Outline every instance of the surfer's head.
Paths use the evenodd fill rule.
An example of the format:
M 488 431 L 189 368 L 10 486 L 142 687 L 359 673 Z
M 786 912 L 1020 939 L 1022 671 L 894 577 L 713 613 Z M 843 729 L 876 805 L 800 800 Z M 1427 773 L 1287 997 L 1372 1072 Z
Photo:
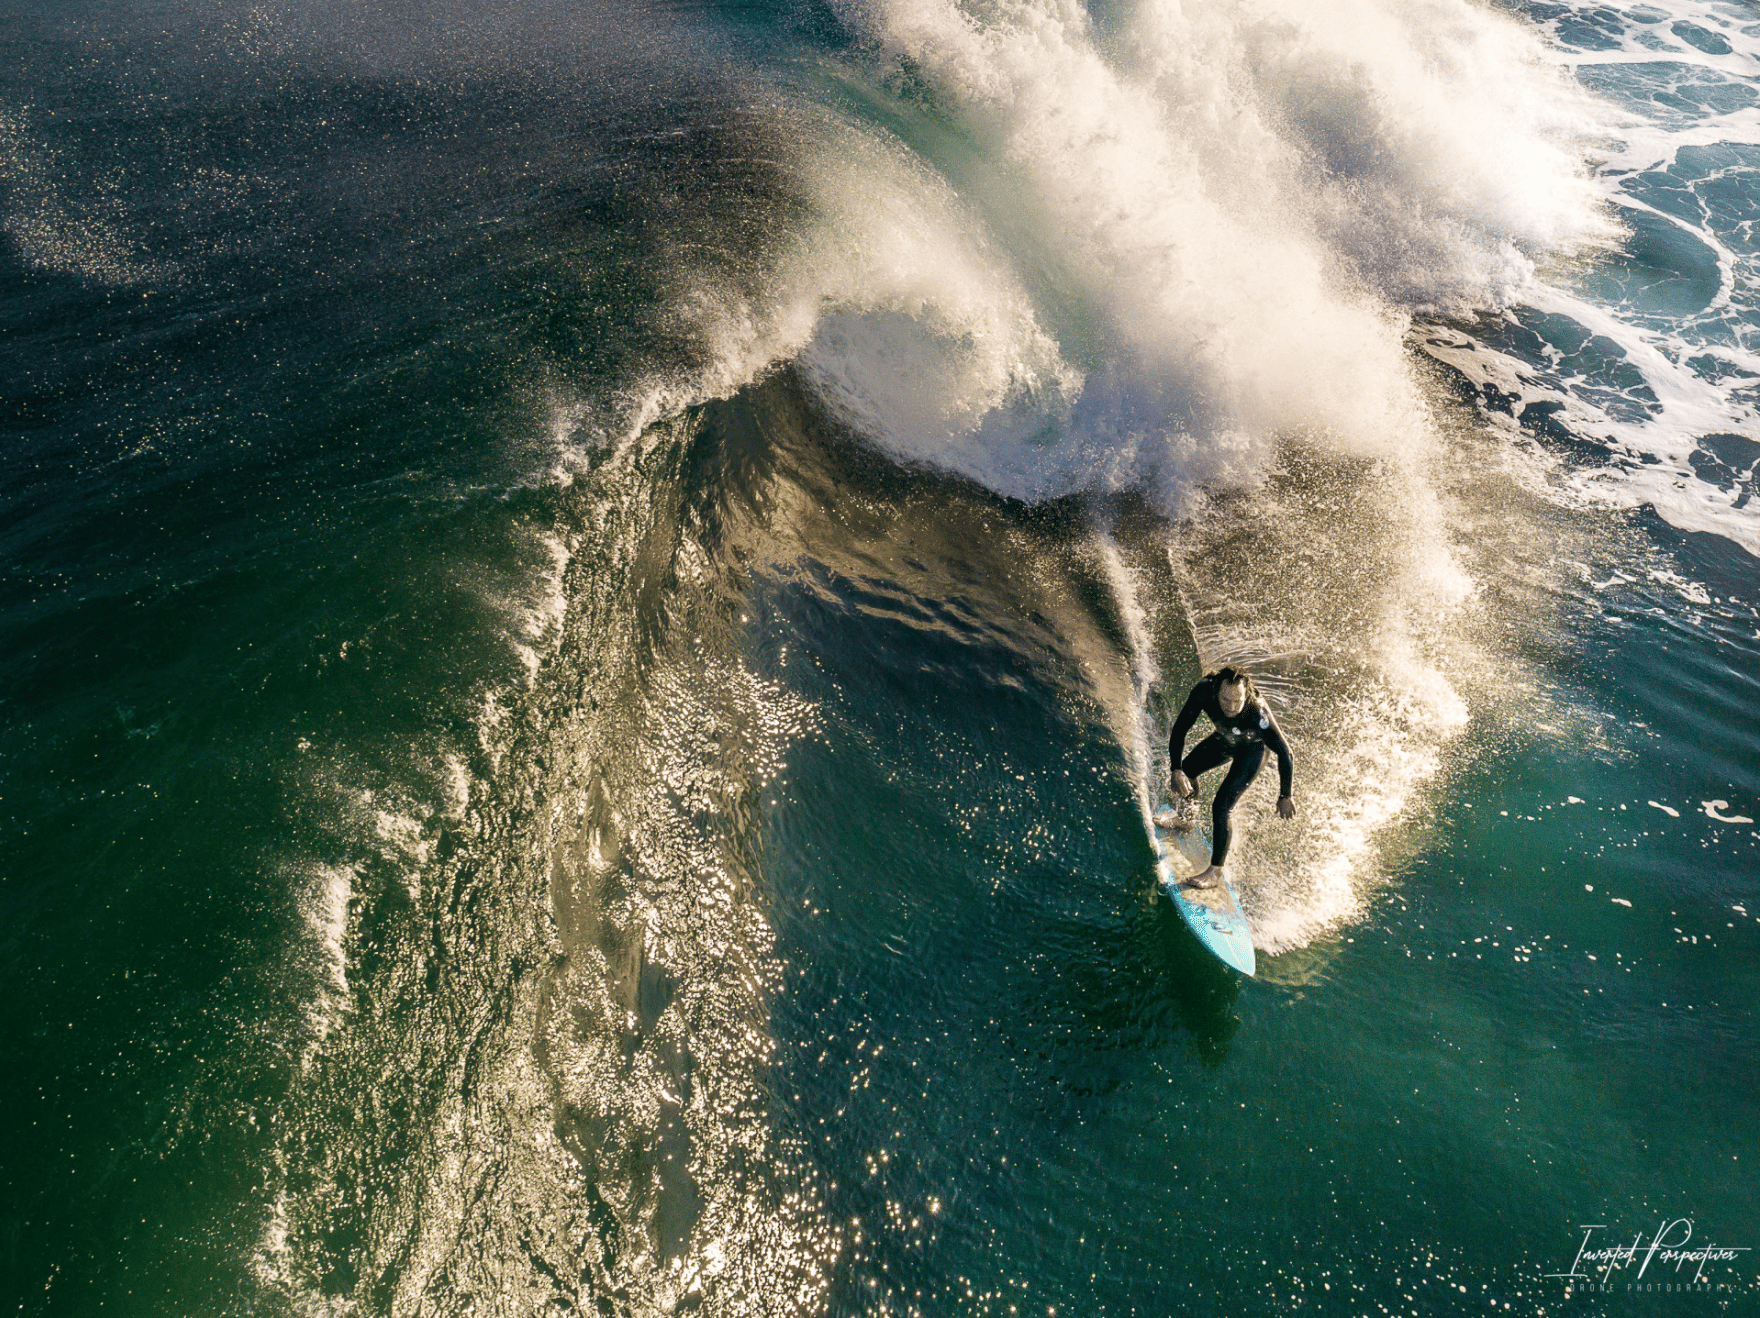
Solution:
M 1224 666 L 1211 675 L 1217 682 L 1218 701 L 1224 715 L 1231 718 L 1240 713 L 1249 703 L 1257 700 L 1258 693 L 1250 675 L 1231 666 Z

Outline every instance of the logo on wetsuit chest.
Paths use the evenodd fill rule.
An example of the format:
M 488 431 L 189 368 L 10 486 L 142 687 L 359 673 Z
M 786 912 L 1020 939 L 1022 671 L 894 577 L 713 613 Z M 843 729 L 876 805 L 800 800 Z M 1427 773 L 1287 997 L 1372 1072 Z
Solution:
M 1269 718 L 1261 714 L 1256 721 L 1256 728 L 1251 726 L 1243 728 L 1227 723 L 1218 724 L 1217 731 L 1227 745 L 1236 745 L 1248 740 L 1260 740 L 1260 734 L 1269 729 Z

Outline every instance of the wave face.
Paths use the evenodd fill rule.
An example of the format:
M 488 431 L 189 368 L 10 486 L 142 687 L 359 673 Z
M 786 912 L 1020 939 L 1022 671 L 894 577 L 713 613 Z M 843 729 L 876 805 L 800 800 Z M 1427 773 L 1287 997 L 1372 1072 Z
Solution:
M 1703 1132 L 1747 1112 L 1752 1021 L 1650 1029 L 1654 1001 L 1708 983 L 1699 1006 L 1751 1001 L 1740 958 L 1683 970 L 1687 931 L 1749 920 L 1753 835 L 1718 831 L 1754 815 L 1753 701 L 1726 656 L 1755 657 L 1755 264 L 1757 32 L 1725 5 L 1492 7 L 1460 0 L 805 0 L 780 4 L 202 3 L 16 8 L 0 90 L 0 312 L 17 443 L 3 456 L 0 872 L 18 1093 L 5 1099 L 9 1295 L 25 1310 L 397 1315 L 1147 1313 L 1228 1301 L 1239 1313 L 1291 1313 L 1325 1282 L 1402 1312 L 1414 1278 L 1540 1308 L 1548 1234 L 1613 1185 L 1647 1213 L 1666 1197 L 1649 1132 L 1598 1172 L 1554 1163 L 1588 1110 L 1613 1131 L 1643 1130 L 1650 1105 L 1605 1090 L 1606 1049 L 1702 1070 Z M 1265 779 L 1243 801 L 1233 868 L 1263 956 L 1261 983 L 1222 979 L 1151 892 L 1146 819 L 1166 788 L 1168 723 L 1194 678 L 1225 662 L 1252 667 L 1297 751 L 1298 819 L 1285 827 Z M 1681 926 L 1625 951 L 1658 973 L 1580 984 L 1545 948 L 1627 936 L 1576 907 L 1611 871 L 1654 880 Z M 1481 1071 L 1411 1060 L 1505 1036 L 1558 1039 L 1512 1109 L 1488 1115 Z M 1479 815 L 1537 825 L 1568 805 L 1598 823 L 1513 857 Z M 1511 935 L 1516 980 L 1445 979 Z M 1695 1203 L 1735 1213 L 1745 1188 L 1705 1173 Z M 1647 744 L 1666 719 L 1690 730 L 1691 756 Z M 1230 1179 L 1230 1160 L 1305 1174 Z M 1324 1239 L 1289 1242 L 1292 1211 Z

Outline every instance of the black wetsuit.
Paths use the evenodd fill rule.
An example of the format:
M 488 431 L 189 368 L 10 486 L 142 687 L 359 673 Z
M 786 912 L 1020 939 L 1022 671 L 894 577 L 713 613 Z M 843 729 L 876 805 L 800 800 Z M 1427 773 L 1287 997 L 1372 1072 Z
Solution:
M 1195 686 L 1171 729 L 1170 761 L 1195 782 L 1199 775 L 1229 760 L 1233 762 L 1213 801 L 1212 863 L 1220 867 L 1225 861 L 1231 838 L 1228 814 L 1257 775 L 1268 746 L 1278 758 L 1281 797 L 1291 795 L 1293 763 L 1288 746 L 1262 697 L 1248 702 L 1233 719 L 1223 714 L 1219 700 L 1219 681 L 1207 676 Z M 1200 711 L 1208 716 L 1217 729 L 1185 756 L 1184 742 Z

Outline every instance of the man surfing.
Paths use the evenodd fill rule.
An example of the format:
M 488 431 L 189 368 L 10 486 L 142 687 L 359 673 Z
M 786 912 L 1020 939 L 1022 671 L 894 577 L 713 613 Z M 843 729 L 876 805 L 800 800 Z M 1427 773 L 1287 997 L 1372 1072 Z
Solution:
M 1291 792 L 1293 762 L 1288 746 L 1267 705 L 1248 674 L 1228 665 L 1202 678 L 1191 691 L 1170 732 L 1170 758 L 1173 788 L 1187 801 L 1196 794 L 1195 778 L 1227 761 L 1231 765 L 1213 800 L 1211 864 L 1204 871 L 1184 880 L 1182 886 L 1207 889 L 1219 884 L 1231 839 L 1229 819 L 1233 807 L 1260 770 L 1267 747 L 1277 756 L 1280 780 L 1277 812 L 1283 820 L 1293 818 L 1295 810 Z M 1183 745 L 1200 711 L 1208 716 L 1216 729 L 1185 756 Z

